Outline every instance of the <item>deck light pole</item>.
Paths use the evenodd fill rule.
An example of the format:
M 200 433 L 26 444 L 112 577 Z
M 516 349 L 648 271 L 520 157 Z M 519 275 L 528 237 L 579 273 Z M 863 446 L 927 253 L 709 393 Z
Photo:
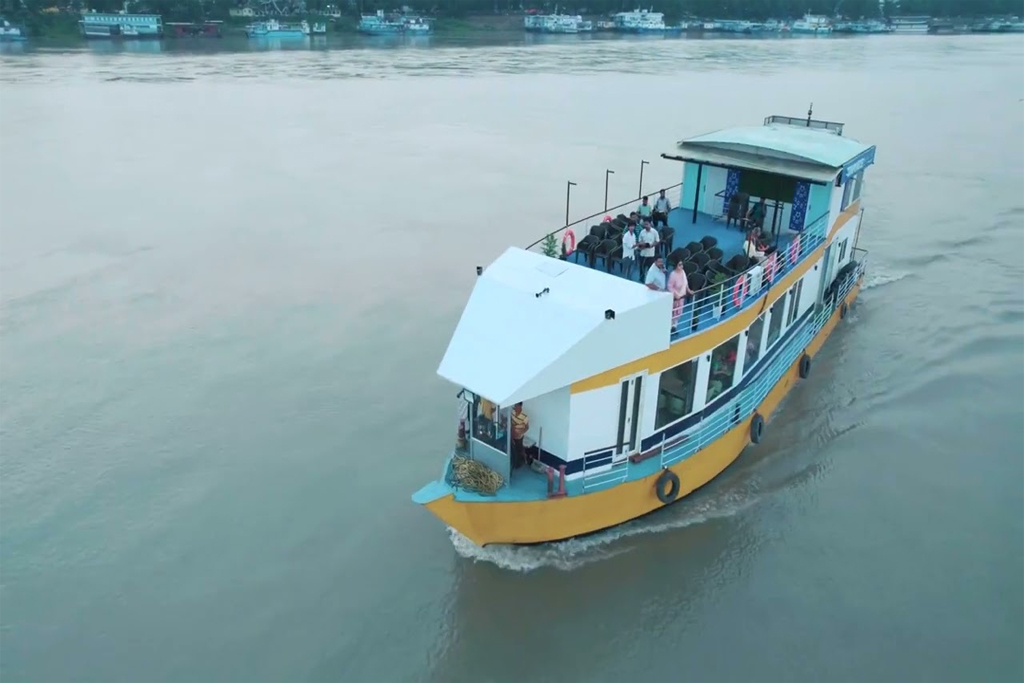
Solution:
M 643 184 L 643 180 L 644 166 L 649 164 L 649 161 L 643 160 L 641 161 L 640 176 L 640 188 L 638 193 L 638 197 L 643 196 L 643 192 L 642 188 Z
M 609 179 L 610 175 L 616 173 L 612 170 L 606 170 L 605 192 L 604 209 L 607 213 L 608 207 L 608 201 Z
M 571 181 L 567 181 L 566 211 L 565 221 L 565 225 L 568 226 L 569 224 L 569 217 L 570 199 L 571 187 L 576 185 L 576 183 Z

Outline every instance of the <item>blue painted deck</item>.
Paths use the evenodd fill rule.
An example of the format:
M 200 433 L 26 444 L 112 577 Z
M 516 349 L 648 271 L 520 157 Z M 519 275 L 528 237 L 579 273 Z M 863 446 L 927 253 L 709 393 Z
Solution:
M 728 227 L 721 217 L 698 212 L 695 221 L 692 210 L 676 208 L 669 213 L 669 226 L 675 231 L 670 245 L 665 243 L 659 253 L 663 255 L 709 236 L 717 240 L 717 248 L 723 251 L 721 262 L 726 263 L 735 255 L 742 254 L 745 232 L 734 224 Z M 687 299 L 672 337 L 673 341 L 702 332 L 750 306 L 758 299 L 757 292 L 748 292 L 738 307 L 731 296 L 736 278 L 725 281 L 725 294 L 709 286 Z M 646 273 L 639 273 L 639 265 L 629 273 L 624 272 L 619 263 L 608 264 L 603 257 L 596 256 L 592 265 L 581 251 L 575 251 L 568 260 L 642 284 Z M 801 251 L 801 261 L 823 238 L 825 217 L 804 229 L 805 243 Z M 781 228 L 777 237 L 765 234 L 765 240 L 777 246 L 781 258 L 797 234 Z M 793 265 L 779 260 L 781 266 L 774 279 L 782 277 Z M 586 226 L 577 239 L 589 232 L 590 226 Z

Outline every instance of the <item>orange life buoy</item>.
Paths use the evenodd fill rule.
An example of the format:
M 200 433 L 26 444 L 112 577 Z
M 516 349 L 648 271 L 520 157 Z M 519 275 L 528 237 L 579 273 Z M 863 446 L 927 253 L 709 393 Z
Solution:
M 800 254 L 800 235 L 797 235 L 791 243 L 788 250 L 789 260 L 790 264 L 793 265 L 797 262 Z
M 777 269 L 777 256 L 774 252 L 766 258 L 764 268 L 765 276 L 769 283 L 773 282 Z
M 741 275 L 737 280 L 733 288 L 732 295 L 733 302 L 737 308 L 740 308 L 748 292 L 748 283 L 745 275 Z
M 563 234 L 562 243 L 563 250 L 566 255 L 570 255 L 575 251 L 576 245 L 576 239 L 574 233 L 571 229 L 567 229 Z M 567 248 L 566 242 L 569 243 Z

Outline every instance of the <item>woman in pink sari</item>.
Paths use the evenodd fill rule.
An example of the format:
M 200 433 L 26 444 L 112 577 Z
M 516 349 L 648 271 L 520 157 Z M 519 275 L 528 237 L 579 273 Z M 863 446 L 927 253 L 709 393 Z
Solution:
M 689 288 L 686 274 L 684 270 L 682 261 L 678 261 L 674 269 L 668 279 L 667 285 L 668 291 L 672 293 L 674 300 L 672 314 L 672 327 L 674 332 L 682 312 L 684 301 L 686 296 L 693 293 Z

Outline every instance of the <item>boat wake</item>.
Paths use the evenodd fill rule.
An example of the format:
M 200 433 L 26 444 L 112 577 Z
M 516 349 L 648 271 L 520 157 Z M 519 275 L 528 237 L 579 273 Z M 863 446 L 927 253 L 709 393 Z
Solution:
M 725 494 L 700 502 L 680 501 L 677 510 L 670 509 L 586 536 L 557 542 L 525 546 L 497 544 L 480 547 L 451 527 L 448 528 L 455 551 L 463 558 L 492 564 L 502 569 L 525 573 L 544 568 L 552 568 L 563 571 L 572 571 L 585 565 L 604 560 L 631 552 L 634 548 L 618 542 L 634 537 L 679 529 L 733 516 L 749 508 L 757 501 L 757 497 L 750 495 L 741 496 Z
M 911 272 L 903 272 L 890 273 L 884 272 L 876 272 L 868 276 L 866 281 L 862 287 L 862 291 L 891 284 L 899 281 L 909 276 Z

